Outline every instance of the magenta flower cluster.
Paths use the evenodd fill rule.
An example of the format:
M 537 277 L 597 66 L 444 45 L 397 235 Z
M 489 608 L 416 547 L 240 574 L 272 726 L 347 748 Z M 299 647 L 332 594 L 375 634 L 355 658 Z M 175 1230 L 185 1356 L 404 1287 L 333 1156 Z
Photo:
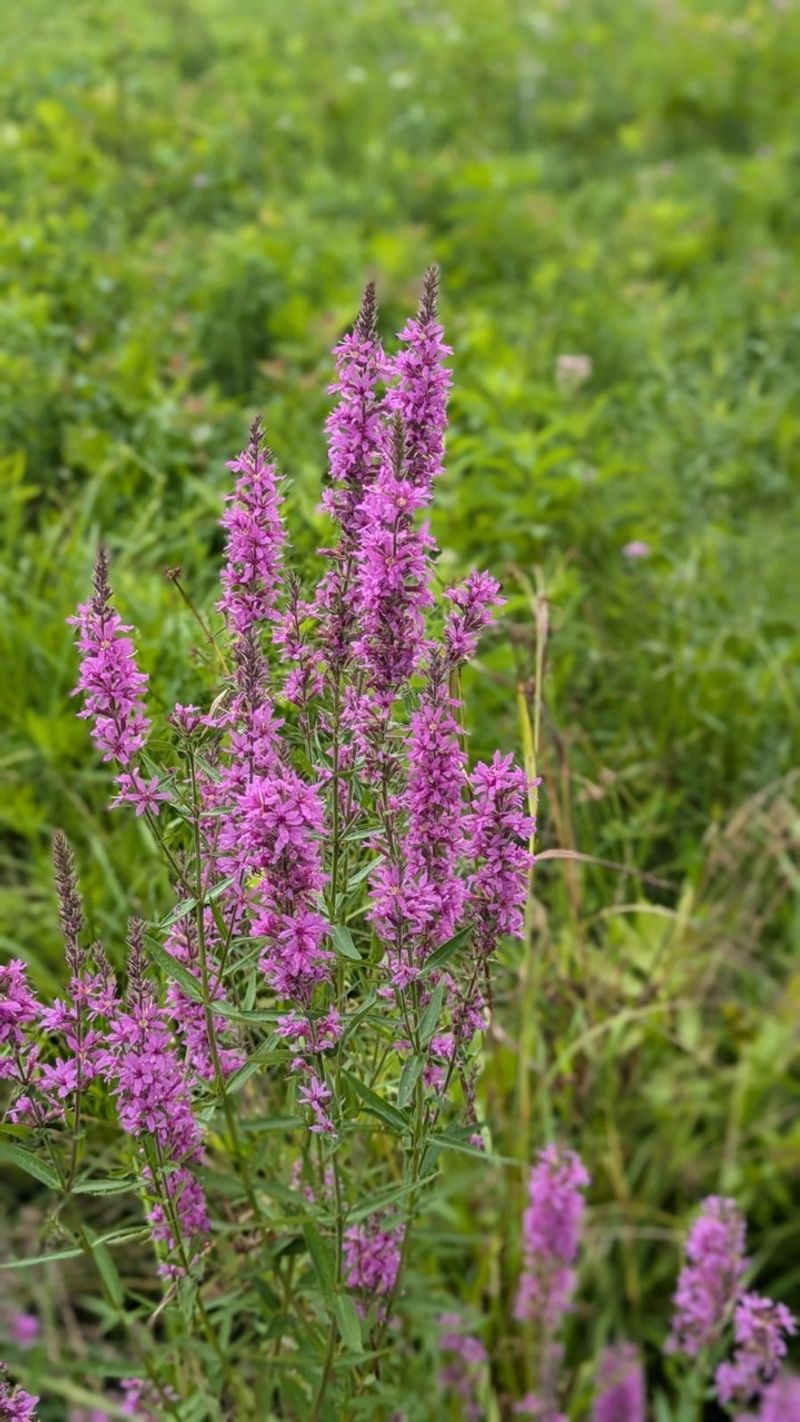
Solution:
M 733 1200 L 714 1196 L 706 1198 L 686 1240 L 686 1264 L 679 1276 L 671 1336 L 667 1343 L 667 1351 L 695 1358 L 716 1346 L 732 1323 L 735 1347 L 732 1358 L 719 1363 L 715 1376 L 718 1397 L 724 1405 L 740 1407 L 756 1403 L 775 1378 L 787 1351 L 786 1338 L 796 1331 L 796 1321 L 786 1306 L 743 1289 L 742 1280 L 748 1265 L 745 1255 L 745 1223 Z
M 523 1266 L 516 1299 L 515 1318 L 534 1326 L 536 1345 L 536 1391 L 526 1396 L 518 1408 L 522 1415 L 538 1417 L 543 1422 L 563 1422 L 557 1398 L 562 1348 L 558 1333 L 572 1301 L 576 1280 L 575 1265 L 578 1253 L 585 1209 L 584 1193 L 590 1182 L 590 1177 L 578 1155 L 571 1150 L 552 1144 L 542 1149 L 530 1174 L 528 1186 L 528 1205 L 522 1218 Z
M 745 1255 L 745 1224 L 733 1200 L 712 1195 L 703 1202 L 698 1217 L 690 1229 L 685 1245 L 686 1263 L 680 1274 L 675 1295 L 672 1331 L 667 1344 L 668 1351 L 679 1352 L 694 1357 L 714 1344 L 730 1321 L 747 1261 Z
M 591 1422 L 645 1422 L 646 1412 L 646 1398 L 644 1368 L 638 1351 L 631 1343 L 622 1341 L 607 1348 L 600 1359 Z
M 12 1385 L 8 1378 L 6 1366 L 0 1362 L 0 1418 L 5 1422 L 35 1422 L 36 1416 L 36 1406 L 39 1399 L 25 1391 L 22 1387 Z

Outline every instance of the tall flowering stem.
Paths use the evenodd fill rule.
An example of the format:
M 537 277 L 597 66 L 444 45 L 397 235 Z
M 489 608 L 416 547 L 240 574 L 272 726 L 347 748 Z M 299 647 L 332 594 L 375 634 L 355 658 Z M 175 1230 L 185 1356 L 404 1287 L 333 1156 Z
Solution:
M 638 1350 L 631 1343 L 621 1342 L 608 1347 L 601 1357 L 597 1381 L 597 1388 L 592 1413 L 592 1422 L 645 1422 L 646 1410 L 646 1399 L 644 1371 Z
M 316 588 L 305 589 L 290 563 L 279 473 L 257 420 L 231 469 L 233 482 L 221 520 L 225 540 L 216 626 L 179 590 L 217 653 L 223 684 L 196 693 L 199 705 L 178 702 L 154 736 L 132 636 L 113 605 L 106 554 L 98 554 L 92 598 L 75 614 L 83 710 L 105 758 L 117 764 L 116 805 L 135 810 L 163 850 L 178 902 L 158 923 L 131 922 L 124 992 L 99 949 L 88 947 L 71 856 L 62 840 L 55 851 L 69 987 L 63 999 L 46 1008 L 34 998 L 21 963 L 0 971 L 0 1074 L 11 1082 L 10 1119 L 53 1139 L 59 1177 L 77 1196 L 93 1163 L 91 1131 L 106 1131 L 135 1175 L 158 1262 L 171 1337 L 198 1319 L 203 1332 L 202 1387 L 233 1415 L 249 1416 L 257 1368 L 242 1379 L 230 1366 L 215 1325 L 207 1269 L 218 1234 L 239 1237 L 243 1259 L 266 1249 L 278 1303 L 269 1349 L 281 1359 L 268 1409 L 289 1416 L 291 1388 L 303 1395 L 304 1416 L 347 1415 L 350 1401 L 389 1366 L 382 1343 L 405 1311 L 406 1274 L 442 1117 L 482 1143 L 475 1086 L 480 1043 L 491 1007 L 491 961 L 503 936 L 519 933 L 530 864 L 525 774 L 507 756 L 471 766 L 460 675 L 502 601 L 496 580 L 474 570 L 436 606 L 433 583 L 436 548 L 427 523 L 434 487 L 444 468 L 450 354 L 438 316 L 438 272 L 429 270 L 417 314 L 401 329 L 397 352 L 386 354 L 379 339 L 375 287 L 368 285 L 354 327 L 335 348 L 334 406 L 328 419 L 329 475 L 321 504 L 332 525 Z M 152 1377 L 153 1396 L 168 1399 L 184 1385 L 178 1370 Z M 342 1344 L 364 1355 L 354 1379 L 338 1363 Z M 287 1149 L 299 1156 L 301 1182 L 281 1178 Z M 365 1208 L 363 1179 L 377 1192 Z
M 571 1303 L 576 1281 L 575 1268 L 585 1209 L 584 1192 L 589 1183 L 589 1175 L 577 1153 L 550 1144 L 541 1150 L 529 1177 L 528 1204 L 523 1217 L 523 1267 L 516 1300 L 515 1318 L 533 1325 L 536 1342 L 536 1392 L 532 1396 L 538 1409 L 530 1414 L 549 1422 L 560 1422 L 557 1395 L 562 1348 L 559 1338 L 560 1329 Z

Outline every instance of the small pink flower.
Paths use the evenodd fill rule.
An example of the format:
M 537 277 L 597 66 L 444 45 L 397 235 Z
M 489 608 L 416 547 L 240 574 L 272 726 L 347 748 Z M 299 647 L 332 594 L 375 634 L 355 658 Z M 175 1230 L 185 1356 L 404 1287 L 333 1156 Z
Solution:
M 651 555 L 651 549 L 649 544 L 642 540 L 631 540 L 622 547 L 622 556 L 629 560 L 646 559 Z
M 147 781 L 135 767 L 130 773 L 125 772 L 118 776 L 116 782 L 119 787 L 118 795 L 112 803 L 112 809 L 127 804 L 134 805 L 137 818 L 148 811 L 155 815 L 159 815 L 161 802 L 169 802 L 169 795 L 160 788 L 161 783 L 156 775 Z
M 34 1345 L 38 1339 L 40 1332 L 40 1323 L 38 1318 L 35 1314 L 24 1312 L 18 1312 L 11 1317 L 11 1336 L 18 1347 L 25 1349 Z

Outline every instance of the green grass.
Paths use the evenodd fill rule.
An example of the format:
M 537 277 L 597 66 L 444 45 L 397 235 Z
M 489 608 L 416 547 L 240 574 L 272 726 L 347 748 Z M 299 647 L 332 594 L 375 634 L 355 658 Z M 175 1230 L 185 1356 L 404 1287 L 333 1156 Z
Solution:
M 508 949 L 484 1092 L 501 1150 L 540 1142 L 548 1116 L 585 1151 L 596 1181 L 586 1297 L 604 1301 L 574 1325 L 599 1336 L 623 1321 L 656 1349 L 677 1255 L 662 1237 L 708 1189 L 734 1190 L 751 1217 L 759 1280 L 800 1306 L 796 1196 L 800 1149 L 798 810 L 799 703 L 800 243 L 800 10 L 776 3 L 460 0 L 434 5 L 226 0 L 80 0 L 65 6 L 33 0 L 0 20 L 0 181 L 9 203 L 0 239 L 3 280 L 0 418 L 4 554 L 0 600 L 1 946 L 27 958 L 40 985 L 54 985 L 59 959 L 49 868 L 51 830 L 63 825 L 75 844 L 93 921 L 118 959 L 127 912 L 162 913 L 168 892 L 146 830 L 107 810 L 108 786 L 69 695 L 76 671 L 65 618 L 85 594 L 97 540 L 109 542 L 115 586 L 165 708 L 202 687 L 194 627 L 163 570 L 179 563 L 199 605 L 213 606 L 225 458 L 242 446 L 247 420 L 259 409 L 291 488 L 288 513 L 301 562 L 316 544 L 330 346 L 351 320 L 365 279 L 377 278 L 385 333 L 398 329 L 428 261 L 440 261 L 455 380 L 448 464 L 435 519 L 443 580 L 476 562 L 502 575 L 510 601 L 503 629 L 470 679 L 475 750 L 520 743 L 516 683 L 529 686 L 548 608 L 541 748 L 541 845 L 615 863 L 542 860 L 528 951 Z M 483 1179 L 467 1160 L 458 1170 L 461 1269 Z M 562 353 L 588 353 L 592 378 L 570 393 L 553 374 Z M 487 1259 L 470 1266 L 476 1304 L 497 1288 Z M 621 556 L 631 538 L 651 545 L 647 561 Z M 535 1069 L 519 1071 L 520 1041 Z

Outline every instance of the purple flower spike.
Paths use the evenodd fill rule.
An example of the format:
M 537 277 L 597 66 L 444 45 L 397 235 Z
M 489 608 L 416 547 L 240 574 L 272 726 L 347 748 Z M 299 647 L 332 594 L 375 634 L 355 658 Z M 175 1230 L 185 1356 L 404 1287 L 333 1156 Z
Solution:
M 431 266 L 424 279 L 423 293 L 417 317 L 409 320 L 398 336 L 406 347 L 392 360 L 391 367 L 396 382 L 388 392 L 386 404 L 390 413 L 401 417 L 405 432 L 407 469 L 410 482 L 429 496 L 433 480 L 442 472 L 447 418 L 447 398 L 453 376 L 442 362 L 453 350 L 443 342 L 443 329 L 438 320 L 438 268 Z
M 0 1418 L 5 1422 L 36 1422 L 36 1406 L 39 1399 L 23 1390 L 20 1386 L 14 1386 L 9 1382 L 5 1363 L 0 1363 Z
M 240 637 L 262 624 L 277 619 L 277 598 L 281 580 L 281 562 L 285 535 L 280 515 L 281 498 L 275 464 L 262 446 L 261 424 L 257 419 L 251 427 L 248 447 L 227 466 L 239 475 L 222 521 L 227 533 L 226 555 L 221 577 L 223 596 L 218 605 L 233 632 Z
M 786 1338 L 797 1331 L 796 1320 L 788 1308 L 767 1298 L 751 1293 L 744 1293 L 736 1304 L 734 1315 L 734 1332 L 736 1347 L 732 1362 L 723 1362 L 716 1370 L 716 1384 L 720 1401 L 727 1405 L 744 1405 L 758 1400 L 768 1384 L 772 1383 L 787 1352 Z
M 733 1200 L 712 1196 L 703 1201 L 699 1216 L 689 1232 L 685 1249 L 687 1262 L 680 1274 L 674 1300 L 675 1310 L 667 1351 L 694 1357 L 717 1340 L 730 1319 L 747 1262 L 744 1254 L 746 1225 Z
M 94 577 L 94 594 L 90 602 L 79 607 L 76 615 L 67 620 L 78 629 L 76 644 L 81 655 L 79 678 L 73 694 L 84 693 L 84 705 L 78 716 L 93 720 L 92 737 L 102 750 L 104 761 L 114 760 L 126 767 L 145 742 L 151 723 L 146 714 L 143 698 L 148 682 L 147 675 L 137 669 L 133 642 L 126 634 L 131 631 L 110 604 L 111 592 L 108 580 L 108 560 L 102 548 L 97 555 Z
M 638 1350 L 629 1342 L 621 1342 L 606 1349 L 601 1359 L 597 1382 L 597 1393 L 592 1410 L 592 1422 L 645 1422 L 646 1397 L 644 1371 Z

